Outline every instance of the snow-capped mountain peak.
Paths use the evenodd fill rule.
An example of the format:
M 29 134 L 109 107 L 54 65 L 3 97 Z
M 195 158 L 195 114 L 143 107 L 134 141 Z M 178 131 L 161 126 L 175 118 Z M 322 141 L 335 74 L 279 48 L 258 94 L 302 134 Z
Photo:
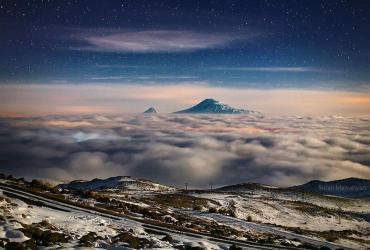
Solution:
M 261 115 L 261 113 L 254 111 L 241 109 L 232 107 L 226 104 L 224 104 L 216 100 L 211 98 L 208 98 L 194 106 L 188 109 L 182 110 L 175 113 L 207 113 L 228 114 L 257 114 Z

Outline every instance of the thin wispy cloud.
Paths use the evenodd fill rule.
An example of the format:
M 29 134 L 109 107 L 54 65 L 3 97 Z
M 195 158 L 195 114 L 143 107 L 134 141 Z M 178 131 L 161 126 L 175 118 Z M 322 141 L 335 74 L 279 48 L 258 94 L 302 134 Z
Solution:
M 120 64 L 98 64 L 96 65 L 95 66 L 95 67 L 100 68 L 135 68 L 133 69 L 142 68 L 157 68 L 161 66 L 154 66 L 140 65 L 136 65 Z
M 184 52 L 224 47 L 229 45 L 234 42 L 248 40 L 256 36 L 258 34 L 244 34 L 218 33 L 212 33 L 183 30 L 155 30 L 133 31 L 112 30 L 108 32 L 102 33 L 98 31 L 95 32 L 90 30 L 83 31 L 78 34 L 73 35 L 72 38 L 86 43 L 86 46 L 72 47 L 75 50 L 82 50 L 102 52 L 137 53 L 173 52 Z
M 195 79 L 199 79 L 199 77 L 193 76 L 172 76 L 168 75 L 160 76 L 151 76 L 147 75 L 149 76 L 100 76 L 88 78 L 91 80 L 180 80 Z
M 314 67 L 210 67 L 207 69 L 215 70 L 230 71 L 238 71 L 259 72 L 291 72 L 295 73 L 300 72 L 305 72 L 326 73 L 341 73 L 341 71 L 337 70 L 326 69 Z

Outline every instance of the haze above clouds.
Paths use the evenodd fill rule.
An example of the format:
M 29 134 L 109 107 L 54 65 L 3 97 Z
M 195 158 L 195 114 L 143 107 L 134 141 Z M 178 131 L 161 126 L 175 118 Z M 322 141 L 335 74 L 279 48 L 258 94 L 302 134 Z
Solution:
M 149 107 L 154 107 L 162 113 L 169 113 L 184 109 L 193 105 L 206 98 L 213 98 L 238 108 L 260 111 L 266 115 L 290 115 L 313 116 L 334 115 L 361 116 L 370 114 L 370 96 L 368 92 L 359 92 L 324 90 L 294 89 L 295 88 L 275 89 L 237 88 L 212 86 L 205 82 L 188 80 L 176 84 L 166 85 L 149 84 L 145 85 L 131 84 L 114 84 L 110 83 L 98 84 L 56 84 L 52 85 L 34 84 L 0 85 L 0 117 L 35 116 L 54 114 L 60 115 L 83 114 L 108 114 L 141 113 Z

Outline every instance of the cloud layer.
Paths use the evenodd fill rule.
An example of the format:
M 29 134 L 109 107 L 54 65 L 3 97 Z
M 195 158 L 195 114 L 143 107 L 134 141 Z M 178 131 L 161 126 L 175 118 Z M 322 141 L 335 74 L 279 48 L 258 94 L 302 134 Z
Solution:
M 185 181 L 196 187 L 206 187 L 209 182 L 221 185 L 250 181 L 282 186 L 298 184 L 314 179 L 331 180 L 349 177 L 370 178 L 370 132 L 369 119 L 331 117 L 315 118 L 290 117 L 274 118 L 259 118 L 247 116 L 171 115 L 151 115 L 104 116 L 93 115 L 89 116 L 53 116 L 33 118 L 2 119 L 0 129 L 0 172 L 33 178 L 45 178 L 55 181 L 67 181 L 77 179 L 101 178 L 118 175 L 131 175 L 150 179 L 164 183 L 181 186 Z

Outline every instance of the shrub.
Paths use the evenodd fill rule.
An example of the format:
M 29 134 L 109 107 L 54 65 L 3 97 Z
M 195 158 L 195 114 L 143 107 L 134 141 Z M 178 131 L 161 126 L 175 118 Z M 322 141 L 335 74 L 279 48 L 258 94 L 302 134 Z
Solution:
M 193 208 L 193 210 L 200 211 L 202 210 L 202 206 L 198 205 L 194 205 Z
M 236 218 L 237 217 L 235 211 L 234 210 L 230 210 L 229 213 L 230 216 Z
M 337 236 L 333 234 L 328 234 L 324 236 L 325 240 L 330 241 L 328 242 L 333 242 L 337 240 L 338 240 L 338 236 Z
M 252 220 L 252 216 L 250 215 L 247 216 L 247 221 L 250 222 L 254 221 Z
M 173 243 L 174 241 L 172 237 L 170 235 L 166 234 L 166 235 L 162 240 L 162 241 L 166 241 L 170 243 Z
M 229 203 L 229 207 L 234 208 L 236 207 L 236 202 L 233 200 L 232 199 Z
M 34 179 L 30 182 L 30 187 L 43 190 L 48 190 L 52 188 L 54 186 L 52 185 L 51 184 L 47 182 Z
M 210 207 L 209 209 L 209 213 L 217 213 L 217 209 L 214 207 Z

